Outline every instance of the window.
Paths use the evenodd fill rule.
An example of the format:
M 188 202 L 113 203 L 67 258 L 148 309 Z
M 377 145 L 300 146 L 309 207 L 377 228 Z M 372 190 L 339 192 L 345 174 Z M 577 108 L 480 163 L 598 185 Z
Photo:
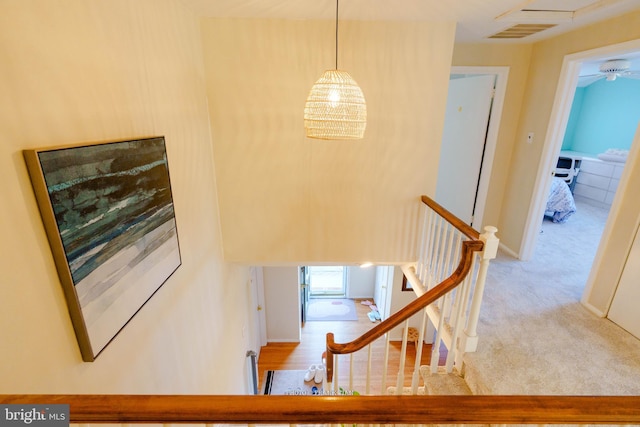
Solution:
M 311 266 L 306 268 L 308 268 L 309 278 L 310 296 L 345 296 L 346 292 L 347 275 L 347 271 L 346 267 L 340 266 Z

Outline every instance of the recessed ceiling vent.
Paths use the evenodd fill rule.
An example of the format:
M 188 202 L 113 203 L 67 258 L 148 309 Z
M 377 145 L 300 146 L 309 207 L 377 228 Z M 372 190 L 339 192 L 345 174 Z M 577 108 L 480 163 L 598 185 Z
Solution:
M 517 24 L 513 26 L 493 35 L 492 35 L 487 38 L 494 39 L 518 39 L 526 37 L 537 33 L 556 26 L 558 24 Z
M 510 23 L 514 25 L 496 34 L 489 36 L 490 39 L 515 39 L 524 38 L 561 24 L 575 22 L 575 19 L 587 16 L 595 12 L 611 6 L 622 0 L 523 0 L 519 5 L 495 17 L 493 21 L 503 23 Z

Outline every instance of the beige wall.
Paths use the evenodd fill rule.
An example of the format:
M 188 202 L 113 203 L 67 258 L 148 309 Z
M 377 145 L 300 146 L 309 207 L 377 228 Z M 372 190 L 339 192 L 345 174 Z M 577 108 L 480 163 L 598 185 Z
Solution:
M 267 340 L 269 342 L 301 342 L 301 308 L 299 276 L 298 267 L 289 266 L 287 267 L 263 267 L 264 294 Z
M 502 238 L 501 221 L 501 208 L 506 184 L 509 179 L 511 158 L 514 148 L 515 137 L 528 74 L 528 69 L 532 48 L 531 44 L 508 45 L 504 44 L 456 44 L 454 48 L 452 66 L 504 66 L 509 67 L 509 71 L 502 115 L 498 135 L 483 221 L 484 225 L 493 225 L 499 228 L 498 236 Z
M 499 224 L 502 243 L 514 251 L 519 253 L 524 235 L 524 229 L 534 189 L 534 184 L 538 170 L 557 85 L 564 56 L 569 54 L 640 38 L 640 12 L 634 12 L 608 21 L 583 28 L 551 39 L 534 44 L 522 108 L 518 126 L 515 136 L 510 165 L 509 178 L 506 183 Z M 530 131 L 535 133 L 534 144 L 525 144 L 526 136 Z
M 0 299 L 0 393 L 239 393 L 244 391 L 244 353 L 255 340 L 240 331 L 253 323 L 247 310 L 249 271 L 222 260 L 270 263 L 377 261 L 387 263 L 406 260 L 418 194 L 434 192 L 448 76 L 453 46 L 453 24 L 341 22 L 340 64 L 358 80 L 367 97 L 370 121 L 364 141 L 336 142 L 305 139 L 302 126 L 302 111 L 309 88 L 324 69 L 333 65 L 333 33 L 330 21 L 206 20 L 201 31 L 195 17 L 177 0 L 19 0 L 1 0 L 3 23 L 0 30 L 0 193 L 2 197 L 0 260 L 2 295 Z M 153 135 L 166 137 L 183 264 L 94 363 L 82 363 L 21 153 L 23 149 L 86 141 L 107 140 Z M 488 203 L 495 202 L 485 218 L 497 220 L 503 243 L 519 249 L 563 55 L 640 37 L 639 12 L 524 48 L 455 46 L 454 65 L 507 65 L 512 66 Z M 621 245 L 640 212 L 629 190 L 620 202 L 624 212 L 612 232 L 611 249 Z M 519 143 L 529 131 L 535 131 L 537 144 Z M 640 167 L 636 161 L 628 174 L 636 183 Z M 611 286 L 599 294 L 600 301 L 612 294 Z M 613 250 L 602 259 L 614 259 Z M 218 219 L 218 194 L 222 208 Z
M 2 208 L 0 212 L 0 268 L 1 274 L 0 321 L 0 393 L 244 393 L 245 353 L 252 338 L 242 338 L 242 326 L 252 324 L 246 311 L 248 270 L 223 263 L 219 231 L 214 170 L 205 92 L 201 39 L 198 20 L 176 0 L 60 0 L 1 0 L 0 53 L 0 188 Z M 93 363 L 82 362 L 66 306 L 22 156 L 23 149 L 70 143 L 145 136 L 166 135 L 168 155 L 183 264 Z
M 636 231 L 640 222 L 640 199 L 637 188 L 640 181 L 640 123 L 623 174 L 621 184 L 618 188 L 607 225 L 604 231 L 587 288 L 588 289 L 583 298 L 583 302 L 600 314 L 607 315 L 626 262 L 639 262 L 628 258 Z M 640 282 L 635 284 L 640 287 Z
M 453 65 L 485 65 L 510 67 L 509 80 L 485 214 L 485 223 L 498 225 L 500 241 L 515 253 L 520 251 L 524 235 L 524 228 L 533 194 L 535 182 L 561 67 L 565 55 L 640 38 L 640 13 L 636 12 L 531 45 L 477 44 L 456 44 L 453 56 Z M 626 191 L 620 187 L 620 209 L 605 233 L 584 300 L 594 311 L 606 313 L 616 288 L 640 213 L 636 195 L 632 190 Z M 640 182 L 639 166 L 637 157 L 628 163 L 629 188 L 633 189 L 636 182 Z M 530 145 L 524 142 L 529 131 L 535 133 L 534 143 Z
M 524 234 L 524 228 L 530 206 L 552 105 L 564 55 L 640 38 L 640 13 L 636 12 L 603 23 L 590 26 L 532 45 L 524 44 L 513 45 L 505 44 L 455 44 L 452 66 L 510 66 L 507 91 L 491 178 L 484 219 L 485 224 L 497 225 L 501 242 L 515 253 L 520 251 Z M 535 136 L 533 145 L 526 144 L 526 135 L 533 131 Z
M 434 194 L 454 32 L 454 23 L 424 23 L 340 22 L 340 68 L 347 70 L 358 81 L 367 99 L 368 123 L 365 138 L 359 141 L 327 141 L 307 139 L 304 134 L 302 115 L 305 101 L 311 86 L 324 70 L 334 66 L 334 25 L 331 21 L 252 20 L 210 19 L 203 23 L 205 61 L 225 255 L 226 260 L 264 264 L 335 262 L 342 264 L 367 260 L 382 263 L 401 262 L 412 258 L 409 250 L 419 194 Z

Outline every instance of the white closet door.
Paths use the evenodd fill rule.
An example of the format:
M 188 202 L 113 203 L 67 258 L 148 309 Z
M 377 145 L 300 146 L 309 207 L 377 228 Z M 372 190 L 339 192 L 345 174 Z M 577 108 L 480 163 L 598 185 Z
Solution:
M 467 224 L 471 225 L 486 138 L 488 123 L 492 101 L 492 96 L 496 75 L 482 75 L 449 80 L 449 86 L 444 129 L 439 162 L 436 189 L 435 200 Z
M 611 320 L 635 336 L 640 339 L 640 234 L 637 232 L 630 252 L 627 259 L 624 270 L 618 285 L 608 316 Z

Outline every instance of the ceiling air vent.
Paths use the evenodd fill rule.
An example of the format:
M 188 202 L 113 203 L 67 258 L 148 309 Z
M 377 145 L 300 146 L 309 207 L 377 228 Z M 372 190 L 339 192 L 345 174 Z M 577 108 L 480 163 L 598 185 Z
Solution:
M 490 36 L 487 38 L 494 39 L 517 39 L 526 37 L 537 33 L 556 26 L 558 24 L 517 24 L 500 32 Z

